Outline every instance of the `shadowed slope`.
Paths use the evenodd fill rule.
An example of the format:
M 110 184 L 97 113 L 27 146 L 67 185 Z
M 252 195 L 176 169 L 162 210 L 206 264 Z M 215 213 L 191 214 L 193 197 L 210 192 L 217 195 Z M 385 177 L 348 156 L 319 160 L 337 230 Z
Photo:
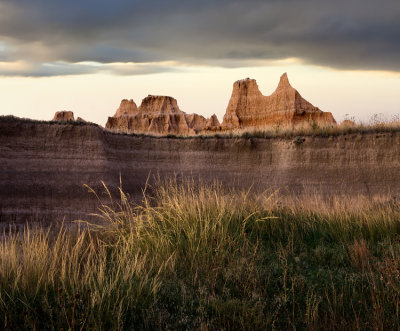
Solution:
M 124 189 L 134 197 L 141 198 L 141 192 L 150 174 L 164 177 L 175 176 L 200 178 L 207 182 L 217 179 L 225 186 L 244 189 L 253 186 L 253 190 L 278 189 L 287 194 L 300 195 L 304 192 L 315 192 L 321 196 L 366 194 L 372 197 L 388 194 L 395 195 L 400 193 L 400 131 L 344 134 L 333 136 L 312 136 L 277 138 L 231 137 L 199 137 L 184 139 L 116 134 L 108 132 L 88 123 L 40 123 L 0 117 L 0 220 L 21 219 L 36 214 L 53 220 L 55 215 L 59 218 L 76 219 L 96 210 L 96 201 L 82 185 L 87 184 L 97 189 L 101 186 L 100 179 L 112 186 L 117 185 L 121 176 Z

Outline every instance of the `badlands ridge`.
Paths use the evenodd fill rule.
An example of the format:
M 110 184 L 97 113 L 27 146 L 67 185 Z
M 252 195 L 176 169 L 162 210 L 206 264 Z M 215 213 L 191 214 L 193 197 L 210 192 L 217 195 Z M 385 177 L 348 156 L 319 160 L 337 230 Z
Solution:
M 348 131 L 331 135 L 280 136 L 273 138 L 259 137 L 255 135 L 194 135 L 196 133 L 231 130 L 280 124 L 294 126 L 306 122 L 321 125 L 335 125 L 335 120 L 330 113 L 323 112 L 302 98 L 298 92 L 290 86 L 287 76 L 283 75 L 275 92 L 269 96 L 263 96 L 254 80 L 246 79 L 234 83 L 233 90 L 222 125 L 214 115 L 208 119 L 196 114 L 187 114 L 180 110 L 176 100 L 170 97 L 147 96 L 139 107 L 131 100 L 124 100 L 114 116 L 109 118 L 106 131 L 99 126 L 74 117 L 73 112 L 58 112 L 50 122 L 19 119 L 12 116 L 0 116 L 0 225 L 10 222 L 23 222 L 28 219 L 49 220 L 61 220 L 88 219 L 88 213 L 96 212 L 99 205 L 96 196 L 88 193 L 87 184 L 100 194 L 99 198 L 104 199 L 102 181 L 116 193 L 121 178 L 124 191 L 136 201 L 141 201 L 143 189 L 147 184 L 154 185 L 153 177 L 168 178 L 174 176 L 200 179 L 204 182 L 218 181 L 224 186 L 267 193 L 277 191 L 281 195 L 300 199 L 311 194 L 328 200 L 335 196 L 366 196 L 373 199 L 400 195 L 400 130 L 376 131 Z M 117 132 L 145 132 L 153 135 L 125 135 Z M 185 139 L 168 134 L 193 135 Z
M 40 122 L 0 116 L 0 226 L 9 222 L 22 222 L 31 218 L 53 222 L 59 220 L 89 219 L 88 213 L 98 213 L 99 201 L 84 185 L 88 185 L 98 192 L 101 199 L 106 198 L 101 180 L 118 196 L 117 187 L 121 178 L 123 190 L 139 203 L 142 198 L 142 193 L 147 184 L 153 185 L 154 176 L 162 178 L 183 177 L 198 179 L 207 183 L 217 180 L 225 187 L 264 192 L 267 197 L 272 191 L 299 199 L 308 194 L 329 199 L 334 196 L 343 195 L 352 197 L 365 196 L 372 198 L 383 196 L 400 196 L 400 131 L 340 134 L 329 136 L 312 135 L 299 137 L 260 138 L 249 136 L 209 135 L 194 136 L 186 139 L 172 136 L 125 135 L 108 131 L 90 123 L 66 122 Z
M 279 84 L 274 93 L 269 96 L 262 95 L 255 80 L 249 78 L 234 82 L 233 91 L 221 125 L 215 114 L 209 118 L 196 114 L 187 114 L 178 107 L 177 100 L 169 96 L 158 96 L 150 95 L 143 99 L 139 108 L 133 100 L 123 99 L 113 118 L 109 117 L 105 127 L 115 132 L 134 133 L 145 133 L 163 135 L 169 134 L 184 135 L 193 135 L 201 133 L 250 128 L 261 128 L 266 126 L 283 125 L 295 126 L 301 124 L 308 123 L 323 126 L 337 124 L 331 113 L 322 111 L 304 99 L 297 90 L 291 86 L 286 73 L 281 76 Z

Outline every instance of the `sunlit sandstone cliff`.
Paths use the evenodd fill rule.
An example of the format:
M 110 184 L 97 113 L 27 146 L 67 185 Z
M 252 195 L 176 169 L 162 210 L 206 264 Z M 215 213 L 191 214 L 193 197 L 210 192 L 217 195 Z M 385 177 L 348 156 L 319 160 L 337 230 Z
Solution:
M 331 113 L 322 111 L 304 99 L 290 84 L 286 73 L 281 76 L 279 84 L 274 93 L 269 96 L 262 95 L 255 80 L 249 78 L 235 82 L 233 87 L 233 91 L 222 124 L 222 129 L 232 129 L 254 127 L 260 127 L 272 125 L 294 125 L 306 123 L 321 125 L 336 124 L 336 123 Z
M 109 117 L 106 126 L 108 129 L 119 132 L 136 133 L 144 133 L 164 135 L 170 134 L 185 135 L 193 135 L 204 129 L 207 125 L 207 119 L 200 115 L 194 114 L 187 114 L 178 108 L 177 99 L 167 96 L 158 96 L 150 95 L 143 99 L 139 109 L 136 105 L 133 100 L 122 100 L 121 104 L 116 113 L 113 117 Z M 212 121 L 215 125 L 215 120 Z
M 120 132 L 136 133 L 191 135 L 222 130 L 230 130 L 252 128 L 260 128 L 279 125 L 288 126 L 295 126 L 299 124 L 322 125 L 335 125 L 336 123 L 331 113 L 322 111 L 307 101 L 290 85 L 287 75 L 283 74 L 277 88 L 273 94 L 269 96 L 262 95 L 255 80 L 247 78 L 234 83 L 233 90 L 223 121 L 222 127 L 215 114 L 208 119 L 198 114 L 187 114 L 180 110 L 175 99 L 171 97 L 150 95 L 143 100 L 139 109 L 133 100 L 123 100 L 114 117 L 109 117 L 106 126 L 110 130 Z
M 237 138 L 198 137 L 183 139 L 162 137 L 134 136 L 111 133 L 93 124 L 73 122 L 69 124 L 58 122 L 40 123 L 0 117 L 0 221 L 21 220 L 32 217 L 40 219 L 45 218 L 50 220 L 88 218 L 87 213 L 96 212 L 98 201 L 83 185 L 87 184 L 102 193 L 101 179 L 111 187 L 117 187 L 121 175 L 123 189 L 133 197 L 139 199 L 148 178 L 159 174 L 162 178 L 168 176 L 192 176 L 207 182 L 217 179 L 224 185 L 246 189 L 251 186 L 261 192 L 267 189 L 278 189 L 298 197 L 305 191 L 328 197 L 338 194 L 354 196 L 361 194 L 373 197 L 383 194 L 400 195 L 400 132 L 346 134 L 328 137 L 306 136 L 300 139 L 288 138 Z

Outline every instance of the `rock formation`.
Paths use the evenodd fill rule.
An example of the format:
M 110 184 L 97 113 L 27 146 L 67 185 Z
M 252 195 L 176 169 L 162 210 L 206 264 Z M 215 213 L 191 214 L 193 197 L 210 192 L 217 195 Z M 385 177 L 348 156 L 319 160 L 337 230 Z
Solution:
M 274 125 L 295 125 L 307 122 L 314 123 L 320 125 L 337 124 L 331 113 L 321 111 L 321 110 L 302 98 L 298 91 L 293 88 L 290 84 L 286 73 L 281 76 L 279 84 L 277 88 L 273 94 L 269 96 L 262 95 L 255 80 L 249 78 L 235 82 L 233 86 L 233 91 L 222 124 L 222 128 L 226 130 L 231 129 L 251 127 L 260 127 Z
M 187 114 L 179 109 L 176 99 L 166 96 L 158 96 L 150 95 L 142 100 L 142 104 L 138 108 L 133 100 L 123 99 L 113 118 L 109 117 L 106 126 L 109 130 L 131 133 L 149 133 L 163 135 L 169 134 L 186 135 L 235 129 L 281 125 L 296 125 L 306 123 L 321 125 L 332 125 L 337 124 L 331 113 L 322 111 L 301 97 L 298 91 L 291 86 L 286 73 L 281 78 L 278 87 L 272 95 L 268 96 L 262 95 L 255 80 L 247 78 L 234 83 L 233 90 L 223 121 L 222 127 L 215 114 L 209 119 L 197 114 Z
M 133 116 L 137 114 L 138 113 L 138 109 L 136 103 L 131 99 L 132 100 L 123 99 L 121 102 L 121 103 L 114 116 L 116 117 L 125 116 L 123 115 Z
M 207 124 L 207 119 L 200 115 L 194 114 L 187 114 L 178 108 L 177 99 L 167 96 L 158 96 L 150 95 L 143 99 L 139 109 L 136 105 L 133 100 L 123 100 L 114 117 L 109 117 L 105 128 L 115 131 L 133 133 L 148 133 L 164 135 L 168 134 L 185 135 L 192 135 L 204 130 Z M 212 123 L 216 123 L 214 119 Z
M 106 127 L 113 130 L 125 132 L 148 133 L 152 133 L 164 135 L 167 134 L 181 134 L 183 135 L 194 134 L 194 131 L 190 129 L 185 117 L 185 113 L 180 110 L 175 99 L 168 96 L 159 96 L 149 95 L 141 101 L 143 102 L 138 109 L 133 100 L 129 100 L 123 99 L 114 117 L 109 117 Z
M 74 121 L 74 115 L 72 111 L 59 111 L 57 112 L 56 112 L 53 118 L 53 121 Z
M 214 114 L 206 121 L 205 130 L 214 131 L 216 131 L 221 129 L 221 125 L 216 115 Z
M 197 133 L 201 131 L 205 128 L 207 121 L 207 119 L 201 115 L 195 114 L 196 113 L 192 114 L 186 114 L 185 117 L 189 127 L 195 131 L 195 133 Z

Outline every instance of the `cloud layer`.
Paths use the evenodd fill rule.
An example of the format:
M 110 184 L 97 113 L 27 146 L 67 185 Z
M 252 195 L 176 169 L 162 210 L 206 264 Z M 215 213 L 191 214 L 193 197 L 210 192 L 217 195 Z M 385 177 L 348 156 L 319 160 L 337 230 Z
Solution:
M 39 76 L 87 73 L 106 70 L 119 74 L 140 74 L 170 70 L 174 65 L 165 65 L 166 61 L 184 64 L 203 64 L 225 66 L 256 65 L 263 61 L 290 58 L 297 58 L 307 63 L 337 68 L 400 71 L 400 2 L 396 0 L 346 0 L 331 1 L 321 0 L 252 0 L 246 1 L 218 0 L 187 1 L 143 0 L 130 1 L 114 0 L 59 1 L 49 0 L 0 0 L 0 74 Z

